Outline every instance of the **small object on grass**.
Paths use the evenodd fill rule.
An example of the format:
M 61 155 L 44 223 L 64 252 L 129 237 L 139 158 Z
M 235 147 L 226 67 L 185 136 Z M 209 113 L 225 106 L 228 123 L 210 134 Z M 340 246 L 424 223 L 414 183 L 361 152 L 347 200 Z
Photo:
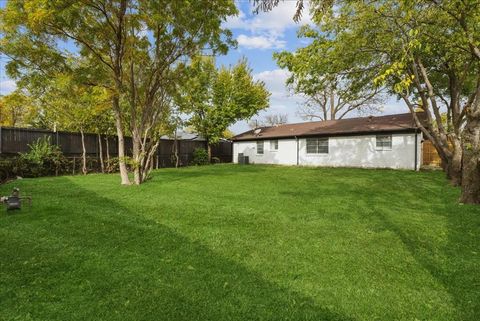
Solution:
M 15 187 L 12 192 L 12 195 L 8 196 L 4 196 L 0 197 L 0 202 L 4 203 L 6 205 L 6 209 L 9 210 L 17 210 L 21 209 L 21 206 L 22 200 L 27 200 L 30 207 L 31 205 L 31 198 L 30 196 L 24 197 L 20 197 L 20 189 Z

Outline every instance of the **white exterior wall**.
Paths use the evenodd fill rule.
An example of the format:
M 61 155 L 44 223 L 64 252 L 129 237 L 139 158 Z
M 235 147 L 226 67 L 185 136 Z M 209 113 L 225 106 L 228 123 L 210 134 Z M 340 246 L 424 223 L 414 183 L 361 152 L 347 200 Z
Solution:
M 234 142 L 233 147 L 233 162 L 238 164 L 238 153 L 244 153 L 245 156 L 249 156 L 249 163 L 272 164 L 293 165 L 297 165 L 296 150 L 296 139 L 278 139 L 278 150 L 276 151 L 271 150 L 270 140 L 264 140 L 264 154 L 262 155 L 257 154 L 256 149 L 256 141 L 250 141 Z
M 415 134 L 411 133 L 405 134 L 400 133 L 398 134 L 392 134 L 392 150 L 376 150 L 376 135 L 344 136 L 329 137 L 329 154 L 306 154 L 306 138 L 299 138 L 298 164 L 310 166 L 353 167 L 385 168 L 404 169 L 415 169 Z M 295 139 L 278 139 L 279 147 L 278 151 L 270 151 L 270 140 L 264 140 L 264 154 L 260 155 L 256 153 L 256 141 L 234 142 L 233 151 L 234 163 L 238 163 L 238 153 L 243 153 L 248 156 L 250 163 L 296 165 L 297 163 L 297 145 Z M 422 135 L 417 133 L 417 169 L 420 168 L 422 155 L 421 150 L 421 145 Z

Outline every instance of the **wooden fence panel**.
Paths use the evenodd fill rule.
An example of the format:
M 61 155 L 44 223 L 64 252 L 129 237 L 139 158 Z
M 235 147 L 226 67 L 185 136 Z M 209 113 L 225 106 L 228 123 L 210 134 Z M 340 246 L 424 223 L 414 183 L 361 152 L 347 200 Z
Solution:
M 212 145 L 212 157 L 215 157 L 219 159 L 221 163 L 231 162 L 232 161 L 233 151 L 233 144 L 230 142 L 220 142 L 217 144 Z
M 427 140 L 425 140 L 422 144 L 422 151 L 423 149 L 422 156 L 422 165 L 427 166 L 441 166 L 441 159 L 436 149 L 433 145 L 431 141 Z
M 58 145 L 61 149 L 64 154 L 69 155 L 81 155 L 83 150 L 82 145 L 81 138 L 81 134 L 77 133 L 68 133 L 58 132 Z M 98 154 L 98 140 L 97 135 L 93 134 L 85 134 L 84 137 L 86 152 L 86 154 L 90 156 Z
M 55 143 L 55 137 L 54 133 L 48 131 L 42 130 L 34 130 L 18 128 L 1 128 L 1 148 L 0 152 L 6 154 L 15 154 L 28 152 L 30 149 L 29 145 L 35 143 L 38 139 L 46 137 L 50 139 L 51 143 Z
M 30 150 L 29 145 L 35 142 L 40 138 L 49 137 L 52 144 L 58 145 L 66 157 L 76 157 L 82 155 L 82 143 L 80 133 L 64 132 L 53 132 L 44 130 L 17 128 L 0 127 L 0 155 L 5 156 L 17 155 L 19 153 L 24 153 Z M 177 143 L 179 162 L 179 166 L 188 166 L 193 160 L 193 153 L 196 148 L 207 148 L 205 141 L 193 140 L 178 140 Z M 161 140 L 158 149 L 154 163 L 155 167 L 175 167 L 174 148 L 173 150 L 174 140 Z M 232 142 L 221 142 L 212 146 L 212 157 L 216 157 L 222 162 L 231 162 L 232 158 Z M 116 136 L 101 136 L 103 157 L 106 159 L 108 140 L 108 151 L 110 158 L 118 156 L 118 140 Z M 88 158 L 99 158 L 99 147 L 98 136 L 95 134 L 85 134 L 85 147 Z M 132 141 L 131 137 L 125 137 L 126 155 L 132 156 Z

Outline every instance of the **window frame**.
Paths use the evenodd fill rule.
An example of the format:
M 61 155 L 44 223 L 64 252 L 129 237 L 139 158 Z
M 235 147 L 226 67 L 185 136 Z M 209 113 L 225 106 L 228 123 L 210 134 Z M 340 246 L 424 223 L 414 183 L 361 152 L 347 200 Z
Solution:
M 328 155 L 329 153 L 329 137 L 308 137 L 310 138 L 306 138 L 306 144 L 305 146 L 307 155 Z M 309 144 L 311 149 L 312 145 L 312 141 L 315 141 L 313 146 L 315 151 L 313 152 L 310 150 L 309 152 Z M 309 143 L 310 140 L 310 145 Z
M 275 140 L 270 140 L 270 150 L 274 152 L 277 152 L 279 149 L 279 143 L 278 139 L 273 139 Z
M 391 151 L 393 147 L 393 141 L 392 134 L 380 134 L 375 136 L 375 149 L 378 151 Z M 383 140 L 383 141 L 381 140 L 386 138 L 388 138 L 388 140 L 387 141 Z M 380 146 L 379 144 L 380 142 Z
M 264 143 L 264 141 L 262 140 L 257 140 L 256 143 L 256 154 L 259 155 L 264 155 L 264 150 L 265 152 L 264 146 L 265 148 Z M 261 144 L 261 154 L 259 151 L 259 144 Z

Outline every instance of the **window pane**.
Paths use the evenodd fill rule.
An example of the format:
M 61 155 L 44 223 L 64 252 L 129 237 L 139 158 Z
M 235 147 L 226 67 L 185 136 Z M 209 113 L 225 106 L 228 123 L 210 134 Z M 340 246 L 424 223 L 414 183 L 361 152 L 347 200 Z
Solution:
M 329 150 L 328 147 L 328 138 L 322 138 L 318 140 L 318 153 L 323 153 L 327 154 Z
M 313 138 L 307 138 L 306 142 L 307 146 L 307 154 L 313 154 L 317 153 L 317 139 Z
M 383 150 L 387 150 L 392 148 L 392 136 L 390 135 L 377 135 L 376 138 L 376 145 L 377 149 Z
M 324 154 L 328 153 L 328 138 L 307 138 L 306 142 L 307 144 L 307 154 L 320 154 L 320 153 Z
M 256 146 L 257 144 L 257 154 L 263 154 L 264 152 L 264 142 L 262 141 L 257 141 Z
M 278 150 L 278 140 L 272 140 L 270 143 L 270 149 L 273 150 Z

